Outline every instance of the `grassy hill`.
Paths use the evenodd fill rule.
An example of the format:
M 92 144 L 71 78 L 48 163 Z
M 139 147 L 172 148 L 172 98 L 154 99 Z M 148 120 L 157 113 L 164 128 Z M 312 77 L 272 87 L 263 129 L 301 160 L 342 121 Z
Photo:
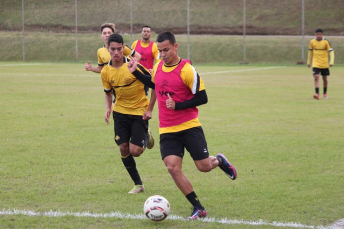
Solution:
M 246 16 L 247 34 L 258 35 L 300 35 L 302 18 L 302 0 L 251 0 L 246 2 Z M 243 33 L 243 0 L 190 0 L 190 34 L 223 34 L 234 35 Z M 133 8 L 132 16 L 133 20 L 133 32 L 139 31 L 142 25 L 147 24 L 151 25 L 156 33 L 164 30 L 169 30 L 175 33 L 186 33 L 187 11 L 187 1 L 177 0 L 148 0 L 144 1 L 132 0 Z M 48 31 L 71 32 L 75 30 L 75 11 L 76 7 L 75 0 L 54 1 L 50 0 L 32 0 L 24 2 L 25 31 Z M 130 0 L 107 0 L 101 1 L 81 0 L 77 1 L 78 28 L 79 32 L 98 31 L 99 25 L 107 21 L 117 24 L 118 32 L 131 32 L 130 17 Z M 315 29 L 319 27 L 323 28 L 327 35 L 344 35 L 343 20 L 344 5 L 342 0 L 305 0 L 305 34 L 313 35 Z M 0 14 L 0 30 L 20 31 L 22 23 L 21 1 L 2 0 Z

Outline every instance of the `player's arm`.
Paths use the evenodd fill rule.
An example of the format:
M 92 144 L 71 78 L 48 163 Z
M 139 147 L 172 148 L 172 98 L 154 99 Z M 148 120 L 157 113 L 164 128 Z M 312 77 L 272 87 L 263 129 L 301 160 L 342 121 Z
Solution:
M 111 84 L 106 80 L 107 72 L 105 68 L 104 71 L 101 72 L 101 76 L 102 82 L 104 88 L 105 96 L 105 101 L 106 111 L 104 116 L 105 118 L 106 123 L 109 124 L 110 116 L 112 112 L 112 102 L 113 90 Z
M 313 54 L 313 50 L 312 41 L 311 41 L 309 46 L 308 55 L 307 65 L 309 68 L 312 60 Z
M 138 60 L 136 61 L 140 61 L 141 57 L 141 54 L 137 52 L 133 49 L 132 49 L 126 45 L 125 46 L 123 54 L 125 56 L 129 56 L 134 57 Z
M 155 90 L 155 85 L 152 81 L 152 79 L 151 75 L 146 74 L 146 75 L 142 73 L 142 72 L 137 69 L 138 63 L 138 61 L 134 58 L 133 57 L 127 65 L 130 72 L 145 85 Z
M 203 91 L 198 91 L 190 100 L 182 101 L 184 102 L 175 103 L 175 110 L 185 109 L 194 107 L 202 105 L 207 103 L 208 102 L 208 98 L 205 90 L 201 90 Z
M 152 52 L 155 60 L 155 63 L 159 63 L 161 61 L 160 56 L 160 54 L 157 48 L 157 46 L 155 42 L 152 48 Z
M 96 73 L 100 73 L 104 66 L 105 65 L 97 65 L 97 67 L 92 67 L 90 61 L 88 61 L 85 65 L 85 70 L 87 71 L 91 71 Z
M 185 85 L 188 86 L 191 91 L 194 95 L 191 99 L 181 102 L 175 103 L 174 109 L 177 110 L 190 108 L 202 105 L 207 103 L 208 102 L 208 98 L 206 92 L 203 81 L 202 80 L 199 76 L 197 72 L 191 65 L 187 64 L 186 64 L 181 73 L 181 77 Z
M 105 91 L 104 89 L 105 93 L 105 97 L 106 111 L 104 117 L 107 124 L 109 124 L 110 117 L 112 112 L 112 90 L 110 91 Z
M 330 66 L 331 68 L 334 64 L 334 52 L 329 42 L 328 43 L 328 48 L 330 59 L 329 67 Z
M 155 83 L 154 83 L 150 80 L 152 79 L 151 75 L 146 75 L 139 71 L 140 70 L 135 70 L 135 71 L 131 73 L 145 85 L 154 90 L 155 90 Z
M 146 120 L 151 119 L 152 117 L 152 113 L 156 100 L 156 95 L 155 90 L 152 89 L 151 92 L 151 96 L 149 105 L 146 111 L 143 116 L 143 119 Z
M 334 65 L 334 60 L 335 56 L 334 55 L 334 51 L 333 50 L 329 52 L 330 56 L 330 61 L 329 65 L 332 66 Z

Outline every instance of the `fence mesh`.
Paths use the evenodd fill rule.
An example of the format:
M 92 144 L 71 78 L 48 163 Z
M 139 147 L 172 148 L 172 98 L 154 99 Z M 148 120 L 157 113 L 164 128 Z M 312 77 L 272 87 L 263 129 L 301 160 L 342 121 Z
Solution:
M 101 1 L 81 0 L 64 0 L 60 1 L 46 0 L 29 0 L 17 1 L 1 0 L 0 21 L 0 32 L 1 52 L 6 54 L 1 56 L 1 61 L 21 61 L 25 52 L 25 61 L 82 61 L 91 60 L 96 61 L 96 50 L 103 45 L 99 35 L 99 26 L 105 22 L 112 22 L 116 24 L 117 32 L 123 34 L 126 43 L 130 45 L 135 40 L 141 37 L 140 32 L 143 25 L 150 25 L 155 33 L 152 38 L 155 39 L 157 33 L 168 30 L 174 32 L 180 45 L 180 54 L 185 57 L 189 55 L 195 62 L 214 62 L 214 56 L 221 57 L 221 62 L 239 62 L 243 60 L 245 51 L 247 60 L 254 62 L 266 62 L 283 60 L 293 62 L 303 59 L 300 53 L 307 51 L 308 43 L 316 28 L 320 27 L 325 30 L 325 36 L 335 36 L 331 42 L 335 49 L 340 49 L 336 54 L 336 60 L 343 62 L 342 52 L 343 48 L 344 22 L 344 5 L 342 0 L 329 0 L 325 2 L 320 0 L 172 0 L 151 0 L 147 1 L 133 0 L 105 0 Z M 263 52 L 264 49 L 271 49 L 271 45 L 281 51 L 285 51 L 285 55 Z M 302 7 L 304 3 L 304 10 L 304 31 L 302 31 Z M 243 39 L 244 15 L 245 9 L 245 31 L 247 38 Z M 302 37 L 303 33 L 307 36 L 303 48 Z M 190 30 L 190 37 L 186 37 L 188 26 Z

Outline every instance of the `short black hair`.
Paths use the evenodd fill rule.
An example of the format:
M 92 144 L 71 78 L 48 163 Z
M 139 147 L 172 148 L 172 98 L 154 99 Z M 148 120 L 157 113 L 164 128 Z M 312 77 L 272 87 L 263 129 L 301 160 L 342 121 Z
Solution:
M 174 34 L 170 32 L 166 31 L 167 32 L 162 32 L 158 35 L 157 40 L 157 42 L 162 42 L 166 40 L 169 40 L 172 45 L 173 45 L 177 42 L 176 41 Z
M 119 34 L 111 34 L 108 39 L 108 45 L 109 47 L 111 42 L 121 43 L 122 45 L 124 44 L 123 37 Z
M 145 25 L 141 28 L 150 28 L 150 29 L 152 28 L 148 25 Z
M 315 33 L 323 33 L 323 30 L 319 28 L 317 29 L 316 29 Z

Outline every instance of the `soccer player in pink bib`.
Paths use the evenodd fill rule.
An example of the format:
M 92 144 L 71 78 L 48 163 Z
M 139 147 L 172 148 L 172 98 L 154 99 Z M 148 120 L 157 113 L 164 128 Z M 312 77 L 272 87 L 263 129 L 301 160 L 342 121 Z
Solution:
M 157 46 L 162 60 L 153 67 L 153 77 L 145 75 L 141 72 L 136 70 L 137 62 L 134 57 L 128 64 L 128 68 L 133 75 L 146 85 L 152 88 L 152 93 L 156 93 L 159 111 L 159 127 L 161 156 L 169 172 L 177 186 L 193 206 L 191 216 L 187 219 L 192 220 L 205 217 L 207 212 L 194 191 L 191 183 L 182 171 L 182 164 L 185 148 L 190 154 L 198 170 L 202 172 L 208 172 L 219 166 L 225 172 L 227 176 L 233 180 L 237 178 L 236 168 L 227 160 L 224 154 L 220 153 L 215 156 L 210 157 L 205 136 L 198 117 L 198 111 L 197 106 L 207 103 L 208 100 L 203 81 L 188 60 L 181 59 L 178 54 L 178 45 L 174 35 L 170 32 L 161 32 L 157 38 Z

